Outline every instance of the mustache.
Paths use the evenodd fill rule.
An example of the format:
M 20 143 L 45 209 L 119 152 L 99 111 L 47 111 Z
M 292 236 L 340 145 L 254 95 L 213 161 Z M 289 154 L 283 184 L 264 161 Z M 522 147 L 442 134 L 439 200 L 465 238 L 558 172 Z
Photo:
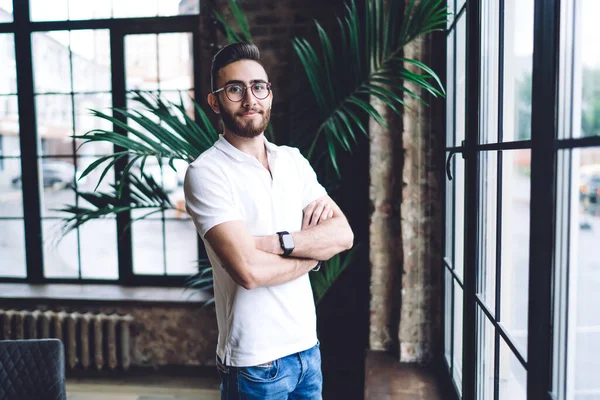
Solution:
M 261 113 L 259 114 L 264 114 L 264 110 L 263 110 L 256 108 L 251 108 L 239 113 L 236 114 L 239 115 L 243 115 L 252 112 Z

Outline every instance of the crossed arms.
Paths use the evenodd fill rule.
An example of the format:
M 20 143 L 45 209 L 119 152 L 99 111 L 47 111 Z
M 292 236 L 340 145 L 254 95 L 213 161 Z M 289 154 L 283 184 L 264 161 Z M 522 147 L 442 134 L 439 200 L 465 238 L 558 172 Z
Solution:
M 326 260 L 343 251 L 351 248 L 354 240 L 353 234 L 346 218 L 335 202 L 327 195 L 309 204 L 304 211 L 304 219 L 301 231 L 292 233 L 296 247 L 289 258 L 281 257 L 282 251 L 279 244 L 278 234 L 254 238 L 242 221 L 231 221 L 215 226 L 206 233 L 205 237 L 234 281 L 246 289 L 250 290 L 258 287 L 282 284 L 295 279 L 307 273 L 314 268 L 318 260 Z

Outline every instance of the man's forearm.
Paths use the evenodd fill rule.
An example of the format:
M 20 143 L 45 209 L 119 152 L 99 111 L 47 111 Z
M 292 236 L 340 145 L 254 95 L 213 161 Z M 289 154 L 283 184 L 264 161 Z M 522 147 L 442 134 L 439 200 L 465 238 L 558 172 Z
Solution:
M 347 221 L 344 217 L 339 217 L 330 219 L 312 228 L 292 233 L 294 241 L 295 248 L 292 254 L 293 257 L 308 258 L 319 260 L 327 260 L 335 255 L 351 248 L 353 244 L 354 238 L 353 233 Z
M 313 259 L 290 258 L 286 258 L 273 254 L 258 250 L 247 260 L 247 264 L 250 280 L 247 285 L 243 285 L 248 289 L 264 286 L 270 286 L 282 284 L 293 280 L 311 271 L 316 266 L 317 261 Z
M 352 231 L 347 221 L 343 216 L 337 218 L 333 218 L 311 228 L 292 233 L 295 247 L 290 257 L 307 258 L 317 260 L 327 260 L 335 255 L 352 247 L 354 238 Z M 258 248 L 264 251 L 279 255 L 283 254 L 279 241 L 279 236 L 277 234 L 256 238 Z

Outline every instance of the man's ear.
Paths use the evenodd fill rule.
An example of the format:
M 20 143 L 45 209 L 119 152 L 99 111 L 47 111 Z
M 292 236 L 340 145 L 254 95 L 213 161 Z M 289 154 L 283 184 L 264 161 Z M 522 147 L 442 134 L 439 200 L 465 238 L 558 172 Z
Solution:
M 207 97 L 207 101 L 210 106 L 216 114 L 220 114 L 220 110 L 217 98 L 213 93 L 209 93 Z

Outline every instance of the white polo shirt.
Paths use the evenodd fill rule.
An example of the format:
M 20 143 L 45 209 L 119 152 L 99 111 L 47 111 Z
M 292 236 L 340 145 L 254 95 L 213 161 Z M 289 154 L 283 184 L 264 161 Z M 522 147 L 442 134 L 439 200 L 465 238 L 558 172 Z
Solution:
M 271 144 L 265 139 L 269 165 L 272 175 L 253 157 L 238 150 L 221 135 L 215 145 L 199 156 L 190 166 L 186 174 L 184 186 L 187 211 L 192 217 L 205 245 L 213 270 L 216 312 L 219 332 L 217 354 L 226 365 L 239 367 L 262 364 L 312 347 L 317 343 L 315 307 L 308 274 L 284 284 L 247 290 L 235 283 L 225 269 L 208 242 L 203 238 L 212 227 L 228 221 L 239 220 L 243 221 L 252 235 L 257 236 L 271 235 L 281 231 L 301 231 L 303 209 L 311 202 L 327 193 L 318 182 L 314 171 L 308 162 L 296 148 Z

